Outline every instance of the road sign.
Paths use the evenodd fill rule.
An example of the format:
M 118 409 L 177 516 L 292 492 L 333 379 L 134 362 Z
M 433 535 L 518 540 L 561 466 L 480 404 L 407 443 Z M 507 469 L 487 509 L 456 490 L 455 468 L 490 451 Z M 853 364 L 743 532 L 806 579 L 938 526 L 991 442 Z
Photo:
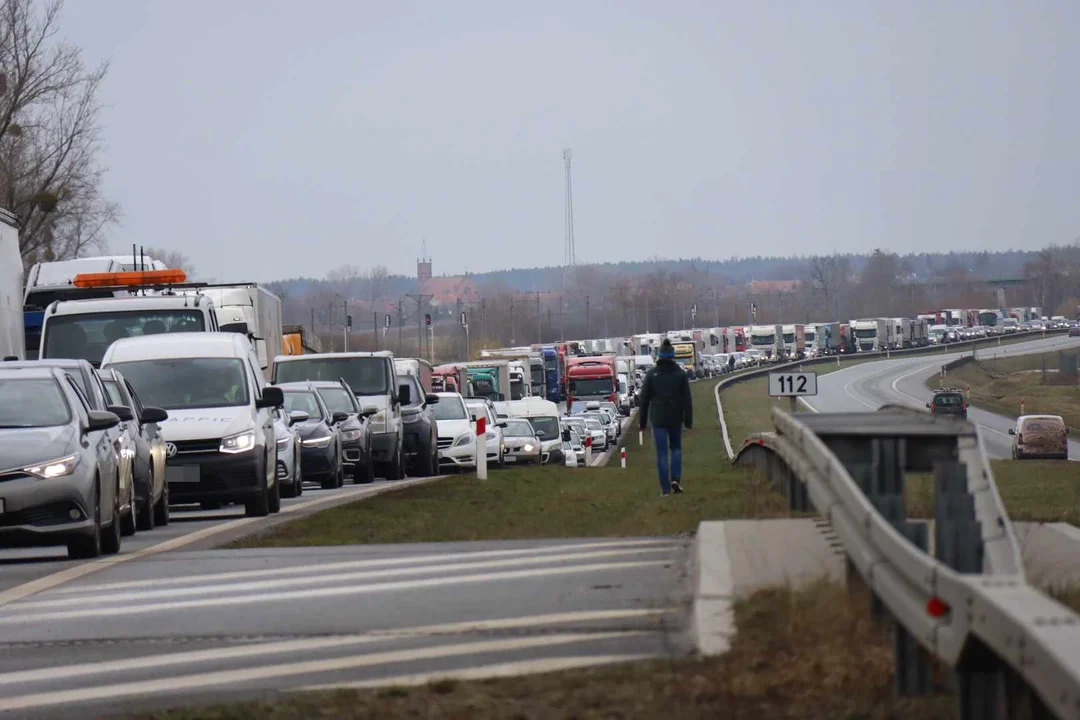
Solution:
M 391 325 L 391 315 L 389 314 L 385 314 L 384 319 L 384 328 L 389 328 Z
M 817 377 L 815 373 L 786 372 L 769 373 L 769 395 L 775 397 L 816 396 L 817 392 Z
M 465 312 L 461 312 L 460 315 L 460 323 L 462 327 L 467 327 L 467 313 Z

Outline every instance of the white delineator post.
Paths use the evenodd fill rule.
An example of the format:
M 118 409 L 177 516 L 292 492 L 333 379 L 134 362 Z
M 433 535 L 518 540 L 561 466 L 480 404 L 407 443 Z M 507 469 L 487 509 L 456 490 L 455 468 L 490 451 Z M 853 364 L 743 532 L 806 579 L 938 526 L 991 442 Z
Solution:
M 621 450 L 620 461 L 621 469 L 626 469 L 626 460 L 627 456 L 625 446 Z
M 639 446 L 643 446 L 643 431 L 639 429 L 639 435 L 638 433 L 639 441 Z
M 586 437 L 584 442 L 585 448 L 585 453 L 586 467 L 590 467 L 592 463 L 592 439 L 591 435 Z
M 487 480 L 486 441 L 486 417 L 480 416 L 475 419 L 476 433 L 476 466 L 477 478 L 480 480 Z

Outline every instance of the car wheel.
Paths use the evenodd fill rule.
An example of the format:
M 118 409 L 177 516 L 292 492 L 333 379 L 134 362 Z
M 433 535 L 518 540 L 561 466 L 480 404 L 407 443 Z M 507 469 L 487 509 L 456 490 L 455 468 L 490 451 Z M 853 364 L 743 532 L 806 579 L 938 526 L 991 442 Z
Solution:
M 112 521 L 106 532 L 102 534 L 101 545 L 102 552 L 105 554 L 115 554 L 119 552 L 121 547 L 123 524 L 123 519 L 120 513 L 119 477 L 117 477 L 114 495 Z
M 395 458 L 392 462 L 388 464 L 387 471 L 387 480 L 401 480 L 403 477 L 403 463 L 401 443 L 398 443 L 398 447 L 396 453 Z
M 93 511 L 93 520 L 94 524 L 89 534 L 80 536 L 69 541 L 67 545 L 70 559 L 91 559 L 99 557 L 102 551 L 101 515 L 100 506 L 100 487 L 96 484 Z
M 374 459 L 369 450 L 367 453 L 366 461 L 361 465 L 362 469 L 357 476 L 354 476 L 354 485 L 357 481 L 357 477 L 359 477 L 361 482 L 366 483 L 370 483 L 374 481 L 375 477 L 375 472 Z
M 503 450 L 500 448 L 497 466 L 501 469 L 505 469 L 506 466 L 504 454 Z
M 155 525 L 155 509 L 153 499 L 154 477 L 151 470 L 147 487 L 146 499 L 143 504 L 139 509 L 137 515 L 137 520 L 138 530 L 143 531 L 149 531 L 154 529 Z
M 296 453 L 294 460 L 295 463 L 294 476 L 295 497 L 300 497 L 303 493 L 303 484 L 302 465 L 299 453 Z
M 275 480 L 273 487 L 269 490 L 268 503 L 268 507 L 269 513 L 275 514 L 280 512 L 281 506 L 281 484 Z
M 164 485 L 161 497 L 154 507 L 155 521 L 156 525 L 163 526 L 167 526 L 170 521 L 170 507 L 169 509 L 170 497 L 167 481 Z
M 262 478 L 261 485 L 255 496 L 245 502 L 245 514 L 249 517 L 266 517 L 269 513 L 269 496 L 270 492 L 265 483 L 265 478 Z
M 342 454 L 339 449 L 337 465 L 336 483 L 335 487 L 340 488 L 344 487 L 345 481 L 345 477 L 344 464 Z
M 137 508 L 136 507 L 134 495 L 132 496 L 129 513 L 125 516 L 121 516 L 121 532 L 122 536 L 127 537 L 135 535 L 138 528 Z

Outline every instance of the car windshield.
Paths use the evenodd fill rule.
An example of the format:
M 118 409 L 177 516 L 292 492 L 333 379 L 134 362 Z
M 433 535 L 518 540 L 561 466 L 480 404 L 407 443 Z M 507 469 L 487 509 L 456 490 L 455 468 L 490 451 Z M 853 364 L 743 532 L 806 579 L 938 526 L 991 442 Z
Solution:
M 460 398 L 449 396 L 441 396 L 440 401 L 432 406 L 433 414 L 436 421 L 464 420 L 468 418 L 464 405 Z
M 489 424 L 493 423 L 495 419 L 488 406 L 484 403 L 472 402 L 466 402 L 469 413 L 478 417 L 483 416 Z
M 46 325 L 41 357 L 85 359 L 99 364 L 108 347 L 116 340 L 123 338 L 177 332 L 201 332 L 206 330 L 202 314 L 196 310 L 154 311 L 142 311 L 94 313 L 50 316 Z
M 128 380 L 144 404 L 169 410 L 220 407 L 243 406 L 249 403 L 248 385 L 246 380 L 243 361 L 235 358 L 174 358 L 126 362 L 113 365 Z
M 284 395 L 286 412 L 290 414 L 297 411 L 306 413 L 312 418 L 320 418 L 322 415 L 314 392 L 310 391 L 303 391 L 285 390 Z
M 609 378 L 597 378 L 593 379 L 581 379 L 570 381 L 570 392 L 575 395 L 585 396 L 602 395 L 610 395 L 612 391 L 612 380 Z
M 593 417 L 588 417 L 584 419 L 585 426 L 592 430 L 602 430 L 603 426 L 597 418 Z
M 532 437 L 536 434 L 528 420 L 518 419 L 508 419 L 507 426 L 503 430 L 504 435 L 508 437 Z
M 336 388 L 319 388 L 318 392 L 324 403 L 331 412 L 343 412 L 352 414 L 357 412 L 355 397 L 343 388 L 338 387 Z
M 531 417 L 529 420 L 535 432 L 536 436 L 543 440 L 549 440 L 557 438 L 560 434 L 559 421 L 557 417 Z
M 0 428 L 6 429 L 47 427 L 67 424 L 71 420 L 70 409 L 62 391 L 55 380 L 47 378 L 39 379 L 0 379 Z
M 320 358 L 315 355 L 298 360 L 276 363 L 274 370 L 274 382 L 279 384 L 309 380 L 314 381 L 345 381 L 357 396 L 382 395 L 388 392 L 387 360 L 383 357 L 360 356 L 354 357 Z

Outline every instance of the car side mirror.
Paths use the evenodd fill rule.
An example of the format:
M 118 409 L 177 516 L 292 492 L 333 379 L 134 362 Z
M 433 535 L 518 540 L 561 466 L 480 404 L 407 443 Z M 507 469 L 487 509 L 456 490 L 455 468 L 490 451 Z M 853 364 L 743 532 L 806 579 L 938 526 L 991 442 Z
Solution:
M 569 442 L 573 439 L 569 429 L 563 429 L 562 434 L 562 440 Z
M 333 424 L 337 424 L 342 422 L 348 419 L 349 415 L 348 413 L 341 411 L 336 411 L 332 413 L 331 419 Z
M 928 410 L 931 406 L 931 405 L 929 402 L 925 404 L 925 406 Z
M 405 405 L 411 404 L 411 386 L 407 385 L 401 385 L 398 389 L 398 402 Z
M 168 419 L 168 415 L 167 411 L 161 408 L 152 406 L 145 406 L 140 419 L 143 424 L 155 423 L 160 423 L 165 421 Z
M 1016 432 L 1014 428 L 1010 428 L 1008 431 L 1008 434 L 1012 436 L 1015 436 Z
M 373 405 L 367 405 L 362 409 L 361 415 L 366 418 L 370 417 L 378 413 L 378 408 Z
M 261 396 L 256 402 L 256 408 L 271 408 L 282 407 L 284 404 L 284 394 L 280 387 L 268 386 L 263 388 Z
M 431 405 L 439 403 L 440 399 L 439 395 L 431 394 L 427 394 L 425 399 L 427 404 Z
M 508 422 L 504 421 L 499 421 L 495 423 L 497 424 L 496 425 L 501 428 L 505 428 L 508 427 Z
M 88 414 L 87 431 L 100 431 L 110 429 L 117 426 L 122 421 L 114 412 L 90 410 Z
M 293 411 L 289 414 L 289 422 L 290 426 L 299 422 L 304 422 L 310 418 L 310 414 L 304 411 L 297 410 Z
M 121 422 L 126 422 L 134 420 L 134 415 L 132 411 L 129 407 L 120 405 L 110 405 L 107 407 L 107 411 L 117 416 Z

